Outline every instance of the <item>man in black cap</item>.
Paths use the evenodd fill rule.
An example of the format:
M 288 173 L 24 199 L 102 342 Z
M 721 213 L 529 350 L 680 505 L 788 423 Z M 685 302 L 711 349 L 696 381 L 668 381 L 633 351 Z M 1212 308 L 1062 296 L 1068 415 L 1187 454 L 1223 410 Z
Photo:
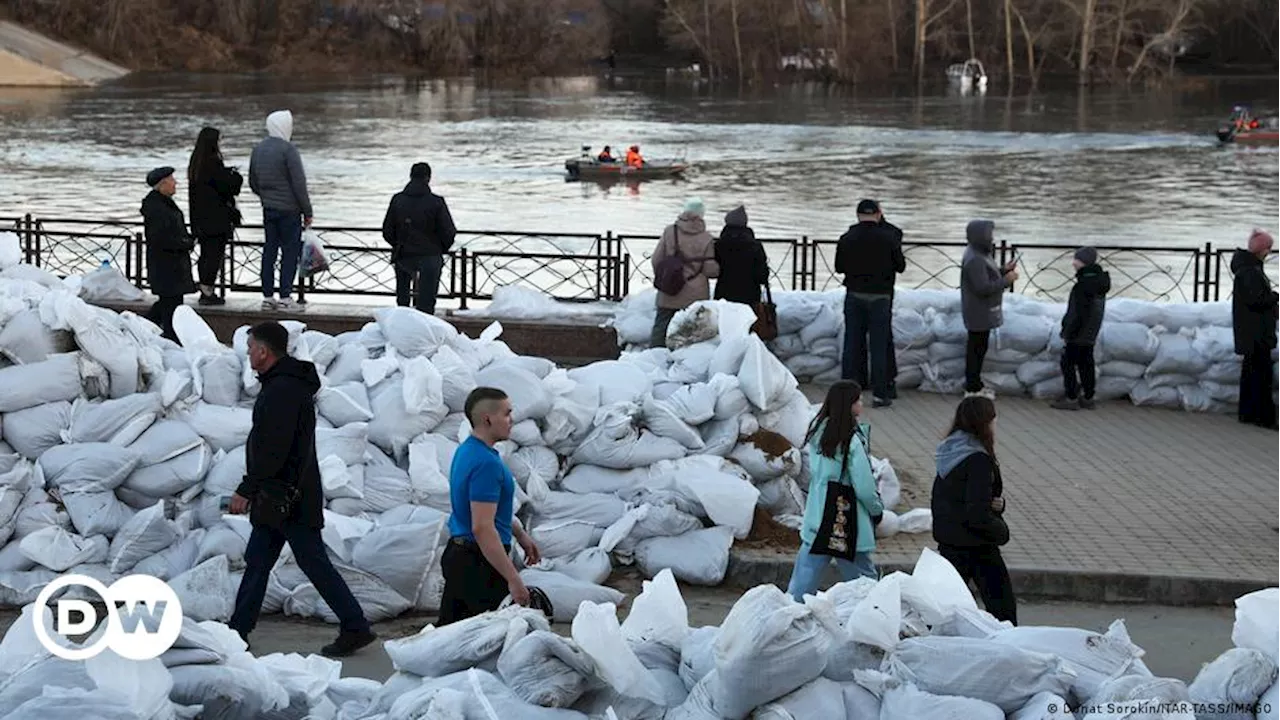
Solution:
M 873 407 L 886 407 L 892 404 L 890 396 L 890 378 L 888 372 L 892 315 L 891 305 L 896 274 L 905 271 L 905 259 L 902 252 L 900 237 L 895 228 L 882 223 L 883 216 L 876 200 L 864 199 L 857 206 L 858 223 L 850 227 L 838 242 L 835 264 L 836 272 L 843 274 L 846 288 L 845 313 L 845 336 L 841 378 L 855 380 L 867 388 L 868 343 L 870 352 L 870 387 L 873 391 Z
M 143 200 L 140 211 L 144 218 L 148 280 L 151 290 L 158 298 L 145 317 L 162 328 L 164 338 L 178 342 L 172 326 L 172 317 L 177 307 L 183 304 L 183 295 L 195 292 L 190 255 L 195 243 L 187 231 L 184 215 L 173 199 L 177 186 L 173 167 L 155 168 L 146 175 L 146 182 L 152 189 Z
M 433 314 L 445 255 L 452 247 L 456 234 L 456 228 L 444 199 L 432 192 L 430 187 L 431 169 L 427 163 L 416 163 L 411 168 L 409 182 L 401 192 L 395 194 L 391 200 L 382 228 L 384 240 L 392 247 L 391 260 L 395 270 L 397 305 L 407 307 L 410 303 L 410 285 L 416 282 L 414 306 L 424 313 Z
M 1104 320 L 1107 293 L 1112 289 L 1109 275 L 1098 263 L 1099 257 L 1096 248 L 1086 246 L 1078 249 L 1073 256 L 1076 282 L 1070 290 L 1067 308 L 1062 321 L 1060 335 L 1065 344 L 1060 362 L 1064 380 L 1065 396 L 1050 404 L 1057 410 L 1095 409 L 1094 395 L 1096 384 L 1094 349 Z

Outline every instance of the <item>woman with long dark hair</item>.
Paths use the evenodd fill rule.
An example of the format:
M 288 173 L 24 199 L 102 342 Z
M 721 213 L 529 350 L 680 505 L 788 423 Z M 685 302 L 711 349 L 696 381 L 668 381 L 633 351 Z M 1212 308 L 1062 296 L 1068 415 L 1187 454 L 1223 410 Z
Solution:
M 823 572 L 834 558 L 842 578 L 846 581 L 862 576 L 877 578 L 878 572 L 871 556 L 875 548 L 874 528 L 883 512 L 867 452 L 866 436 L 859 422 L 862 409 L 862 388 L 854 381 L 842 380 L 832 385 L 820 410 L 811 423 L 806 436 L 810 476 L 809 489 L 801 531 L 802 545 L 796 557 L 788 592 L 798 603 L 807 594 L 816 593 Z
M 241 224 L 241 215 L 236 206 L 235 198 L 240 192 L 243 180 L 235 167 L 226 167 L 219 147 L 220 131 L 212 127 L 205 127 L 199 133 L 188 167 L 188 187 L 191 231 L 199 242 L 200 252 L 197 264 L 201 305 L 222 305 L 226 300 L 213 293 L 219 270 L 223 263 L 227 244 L 234 235 L 234 228 Z
M 997 618 L 1016 624 L 1016 603 L 1009 574 L 999 548 L 1010 540 L 1009 530 L 1003 518 L 1004 505 L 1002 477 L 995 450 L 996 411 L 993 400 L 982 396 L 970 396 L 960 401 L 947 437 L 938 446 L 936 457 L 937 474 L 932 491 L 933 535 L 938 544 L 938 552 L 951 563 L 966 581 L 973 581 L 987 611 Z

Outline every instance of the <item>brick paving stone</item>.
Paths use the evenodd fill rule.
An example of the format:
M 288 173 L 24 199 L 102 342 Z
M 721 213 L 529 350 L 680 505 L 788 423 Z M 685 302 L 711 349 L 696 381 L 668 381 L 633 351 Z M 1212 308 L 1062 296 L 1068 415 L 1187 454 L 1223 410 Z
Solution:
M 1004 549 L 1007 564 L 1014 569 L 1171 576 L 1277 584 L 1280 454 L 1277 433 L 1239 424 L 1233 416 L 1136 407 L 1126 402 L 1100 403 L 1096 411 L 1063 412 L 1026 397 L 998 397 L 997 450 L 1001 461 L 1011 541 Z M 865 419 L 872 424 L 873 453 L 890 459 L 903 482 L 905 501 L 897 510 L 927 505 L 934 475 L 934 450 L 949 424 L 959 396 L 905 391 L 890 409 L 867 409 Z M 877 560 L 882 563 L 913 563 L 922 548 L 935 546 L 930 535 L 901 535 L 878 541 Z M 826 389 L 807 385 L 803 389 L 816 403 Z

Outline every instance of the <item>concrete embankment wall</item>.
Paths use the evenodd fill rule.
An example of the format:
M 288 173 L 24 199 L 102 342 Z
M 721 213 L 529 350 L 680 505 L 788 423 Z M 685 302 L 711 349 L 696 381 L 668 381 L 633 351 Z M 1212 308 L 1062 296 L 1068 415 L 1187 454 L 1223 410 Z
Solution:
M 116 79 L 128 74 L 128 70 L 80 49 L 54 40 L 11 22 L 0 21 L 0 86 L 68 86 L 75 87 L 92 86 L 104 81 Z

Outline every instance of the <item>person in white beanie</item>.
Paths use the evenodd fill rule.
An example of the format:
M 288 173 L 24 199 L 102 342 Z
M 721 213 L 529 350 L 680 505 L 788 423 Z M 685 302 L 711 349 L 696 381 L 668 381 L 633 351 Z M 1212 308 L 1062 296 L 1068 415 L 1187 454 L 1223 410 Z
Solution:
M 265 240 L 263 250 L 261 277 L 264 309 L 289 309 L 293 307 L 292 292 L 302 248 L 301 231 L 312 224 L 313 214 L 304 167 L 298 150 L 290 141 L 293 129 L 293 116 L 289 110 L 271 112 L 266 121 L 267 137 L 254 148 L 250 158 L 249 175 L 250 188 L 260 199 L 263 208 Z M 276 291 L 275 274 L 277 254 L 280 258 L 278 300 L 274 296 Z

